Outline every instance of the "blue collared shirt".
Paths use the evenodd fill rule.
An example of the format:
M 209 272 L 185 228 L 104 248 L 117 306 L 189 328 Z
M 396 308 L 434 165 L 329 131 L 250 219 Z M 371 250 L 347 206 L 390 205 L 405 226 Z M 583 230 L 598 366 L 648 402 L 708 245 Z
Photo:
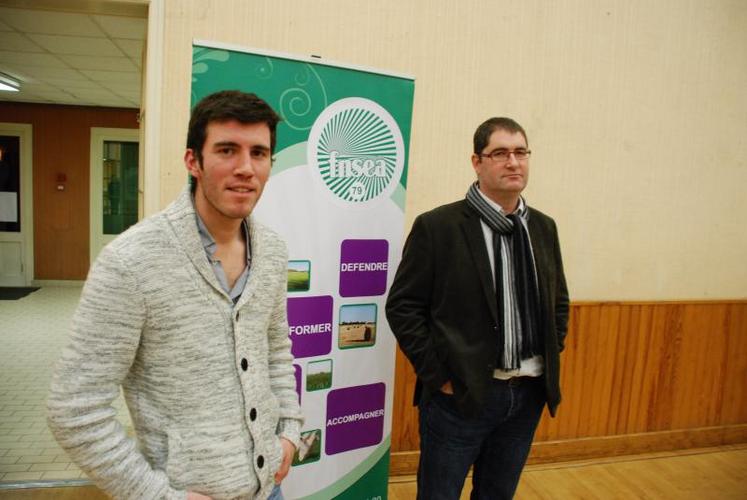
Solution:
M 226 276 L 220 260 L 214 257 L 217 248 L 217 244 L 197 212 L 195 211 L 197 227 L 207 257 L 218 281 L 223 289 L 229 296 L 235 305 L 244 290 L 248 277 L 251 264 L 251 250 L 248 223 L 245 218 L 242 222 L 242 231 L 245 237 L 246 251 L 246 266 L 241 274 L 236 281 L 231 289 L 229 289 Z

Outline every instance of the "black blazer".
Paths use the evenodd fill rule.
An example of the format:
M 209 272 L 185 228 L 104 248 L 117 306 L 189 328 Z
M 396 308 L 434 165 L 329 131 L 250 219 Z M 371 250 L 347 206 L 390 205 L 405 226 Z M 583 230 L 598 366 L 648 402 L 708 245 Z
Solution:
M 465 416 L 473 415 L 480 411 L 496 365 L 498 350 L 497 332 L 500 325 L 489 258 L 478 213 L 463 200 L 436 208 L 417 217 L 405 244 L 402 259 L 390 290 L 386 305 L 387 318 L 402 350 L 414 367 L 417 377 L 414 404 L 426 400 L 446 382 L 451 381 L 458 407 Z M 553 416 L 561 398 L 559 386 L 559 354 L 563 349 L 567 330 L 569 303 L 556 226 L 551 218 L 530 207 L 528 217 L 528 227 L 537 269 L 541 316 L 538 322 L 544 337 L 544 369 L 547 407 Z

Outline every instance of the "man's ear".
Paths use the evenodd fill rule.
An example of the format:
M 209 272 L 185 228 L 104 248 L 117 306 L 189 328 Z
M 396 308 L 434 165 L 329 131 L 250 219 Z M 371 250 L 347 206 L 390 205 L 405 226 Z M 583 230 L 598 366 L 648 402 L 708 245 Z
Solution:
M 184 159 L 185 166 L 189 173 L 195 178 L 199 178 L 201 173 L 201 169 L 199 161 L 195 154 L 193 149 L 189 148 L 185 150 Z
M 477 173 L 477 170 L 481 160 L 480 156 L 476 154 L 472 154 L 471 159 L 472 164 L 473 168 Z

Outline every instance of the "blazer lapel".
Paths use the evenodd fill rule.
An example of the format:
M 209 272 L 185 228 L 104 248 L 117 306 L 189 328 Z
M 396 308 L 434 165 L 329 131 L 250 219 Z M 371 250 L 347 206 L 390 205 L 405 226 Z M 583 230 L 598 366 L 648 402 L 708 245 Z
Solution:
M 461 225 L 472 259 L 475 264 L 480 280 L 481 287 L 486 299 L 495 323 L 499 323 L 497 307 L 497 301 L 493 286 L 493 273 L 491 269 L 487 248 L 479 216 L 465 204 L 464 213 L 464 218 Z
M 531 242 L 537 276 L 540 307 L 542 311 L 548 310 L 549 301 L 547 287 L 547 277 L 546 273 L 551 269 L 547 256 L 547 248 L 546 235 L 536 217 L 532 217 L 532 210 L 529 206 L 527 225 Z M 541 313 L 540 320 L 542 321 L 545 316 Z

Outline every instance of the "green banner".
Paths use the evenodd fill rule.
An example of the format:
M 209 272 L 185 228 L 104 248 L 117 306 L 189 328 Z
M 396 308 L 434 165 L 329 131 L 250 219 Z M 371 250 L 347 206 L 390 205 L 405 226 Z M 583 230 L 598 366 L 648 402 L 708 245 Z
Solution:
M 387 110 L 395 120 L 402 134 L 405 147 L 404 169 L 399 183 L 406 187 L 408 157 L 414 93 L 414 81 L 409 78 L 390 76 L 372 71 L 352 70 L 347 68 L 266 55 L 195 45 L 193 49 L 193 61 L 191 103 L 192 107 L 202 97 L 220 90 L 235 89 L 253 92 L 270 104 L 285 119 L 278 127 L 277 152 L 305 141 L 316 118 L 331 103 L 347 97 L 362 97 L 376 102 Z
M 191 105 L 215 91 L 231 89 L 253 92 L 269 103 L 284 120 L 279 124 L 272 174 L 252 217 L 278 232 L 288 244 L 288 319 L 298 394 L 305 417 L 301 444 L 282 488 L 287 499 L 386 499 L 392 418 L 395 341 L 384 315 L 384 302 L 401 254 L 414 84 L 412 78 L 361 68 L 344 66 L 313 58 L 303 58 L 205 42 L 194 42 Z

